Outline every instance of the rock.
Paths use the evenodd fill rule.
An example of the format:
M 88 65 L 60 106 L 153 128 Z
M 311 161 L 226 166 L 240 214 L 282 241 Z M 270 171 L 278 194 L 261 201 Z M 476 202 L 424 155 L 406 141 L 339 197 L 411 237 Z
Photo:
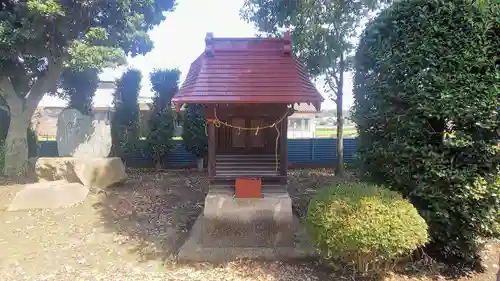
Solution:
M 112 158 L 94 159 L 90 159 L 84 162 L 83 161 L 83 165 L 78 166 L 76 170 L 79 178 L 84 185 L 90 188 L 95 188 L 102 189 L 124 181 L 126 180 L 127 176 L 124 165 L 121 159 L 117 157 Z
M 34 168 L 30 169 L 34 171 L 36 177 L 40 182 L 47 181 L 51 181 L 64 180 L 68 182 L 75 182 L 79 183 L 81 182 L 77 174 L 75 165 L 79 162 L 83 162 L 85 159 L 80 159 L 69 157 L 43 157 L 31 162 L 34 163 Z
M 68 182 L 75 182 L 80 183 L 89 188 L 105 188 L 118 183 L 125 181 L 127 177 L 124 165 L 120 158 L 86 158 L 64 157 L 45 157 L 36 159 L 34 170 L 35 174 L 39 181 L 51 181 L 64 180 Z
M 110 125 L 108 119 L 95 119 L 94 117 L 81 114 L 77 109 L 65 109 L 59 115 L 57 123 L 57 143 L 59 156 L 64 157 L 79 157 L 102 158 L 107 157 L 110 153 L 112 142 Z
M 69 183 L 63 180 L 60 181 L 44 182 L 26 185 L 22 190 L 18 192 L 7 209 L 9 211 L 36 209 L 52 209 L 68 207 L 81 202 L 88 196 L 89 189 L 78 183 Z

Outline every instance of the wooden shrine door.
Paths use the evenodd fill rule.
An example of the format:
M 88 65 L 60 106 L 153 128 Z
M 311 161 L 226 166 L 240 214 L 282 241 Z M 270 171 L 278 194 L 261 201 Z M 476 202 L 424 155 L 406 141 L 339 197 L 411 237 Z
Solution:
M 260 131 L 252 130 L 239 130 L 235 128 L 231 128 L 231 149 L 234 153 L 255 154 L 260 154 L 265 153 L 266 149 L 266 138 L 268 134 L 267 129 L 259 130 Z M 264 120 L 260 118 L 253 118 L 233 117 L 230 121 L 232 126 L 243 128 L 254 128 L 261 127 L 265 125 Z

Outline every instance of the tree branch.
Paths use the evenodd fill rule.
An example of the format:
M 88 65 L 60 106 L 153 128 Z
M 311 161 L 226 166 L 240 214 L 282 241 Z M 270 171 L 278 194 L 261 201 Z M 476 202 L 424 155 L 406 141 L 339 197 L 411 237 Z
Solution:
M 335 96 L 331 99 L 335 102 L 337 102 L 338 95 L 340 82 L 339 78 L 337 77 L 335 69 L 332 68 L 329 72 L 328 69 L 325 78 L 326 84 L 334 94 Z
M 21 111 L 22 109 L 22 100 L 17 94 L 14 88 L 11 80 L 10 77 L 4 76 L 0 78 L 0 94 L 4 99 L 8 106 L 9 107 L 6 107 L 2 106 L 2 110 L 3 110 L 7 111 L 11 116 L 13 110 L 16 110 Z M 15 107 L 20 107 L 18 108 Z
M 40 101 L 46 93 L 50 91 L 52 87 L 54 87 L 58 80 L 61 76 L 63 71 L 63 67 L 64 57 L 60 57 L 55 60 L 49 63 L 48 68 L 35 82 L 29 91 L 25 98 L 26 102 L 26 106 L 25 109 L 30 118 L 33 113 L 36 109 Z
M 0 78 L 0 95 L 7 101 L 15 92 L 13 85 L 9 77 L 5 76 L 4 76 Z
M 332 80 L 327 78 L 325 84 L 329 87 L 331 91 L 333 91 L 335 95 L 338 95 L 338 89 L 337 84 L 336 86 Z
M 328 88 L 334 93 L 330 95 L 332 100 L 336 102 L 338 94 L 337 90 L 332 83 L 331 79 L 326 78 L 325 80 L 325 84 L 324 85 L 325 87 L 328 86 Z
M 0 110 L 5 111 L 9 116 L 10 114 L 10 110 L 7 106 L 1 105 L 0 106 Z
M 332 72 L 328 74 L 329 76 L 333 78 L 333 80 L 335 83 L 335 87 L 338 91 L 338 88 L 340 84 L 340 80 L 337 76 L 337 72 L 334 70 L 332 70 Z

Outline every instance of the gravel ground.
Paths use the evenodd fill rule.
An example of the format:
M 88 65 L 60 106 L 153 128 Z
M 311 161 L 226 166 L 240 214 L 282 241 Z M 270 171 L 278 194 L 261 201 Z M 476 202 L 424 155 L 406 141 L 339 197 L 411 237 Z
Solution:
M 186 171 L 175 171 L 156 172 L 140 170 L 130 170 L 130 180 L 123 186 L 109 189 L 107 193 L 91 194 L 83 203 L 71 208 L 54 211 L 4 212 L 5 204 L 22 185 L 1 187 L 12 182 L 0 181 L 0 276 L 2 281 L 41 280 L 73 281 L 78 280 L 184 280 L 188 281 L 203 280 L 354 280 L 351 274 L 342 274 L 315 262 L 293 263 L 277 262 L 237 261 L 225 264 L 180 264 L 175 261 L 176 252 L 186 238 L 190 228 L 202 208 L 207 186 L 206 177 L 202 174 Z M 318 187 L 333 180 L 330 170 L 294 170 L 292 174 L 289 190 L 292 197 L 295 211 L 301 216 L 305 215 L 308 200 Z M 435 264 L 410 264 L 403 273 L 390 275 L 386 280 L 436 280 L 441 278 Z M 493 281 L 493 263 L 486 275 L 477 275 L 465 280 Z M 489 251 L 498 251 L 498 247 Z

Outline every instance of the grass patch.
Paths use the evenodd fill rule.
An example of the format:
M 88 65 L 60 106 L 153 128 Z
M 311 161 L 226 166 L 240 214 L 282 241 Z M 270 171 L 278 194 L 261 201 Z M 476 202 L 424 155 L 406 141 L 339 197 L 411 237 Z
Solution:
M 316 131 L 316 137 L 319 138 L 336 138 L 337 131 L 336 129 L 324 128 L 317 128 Z M 348 137 L 347 138 L 351 137 L 355 137 L 358 135 L 357 132 L 356 128 L 346 128 L 342 131 L 344 132 L 344 137 Z

